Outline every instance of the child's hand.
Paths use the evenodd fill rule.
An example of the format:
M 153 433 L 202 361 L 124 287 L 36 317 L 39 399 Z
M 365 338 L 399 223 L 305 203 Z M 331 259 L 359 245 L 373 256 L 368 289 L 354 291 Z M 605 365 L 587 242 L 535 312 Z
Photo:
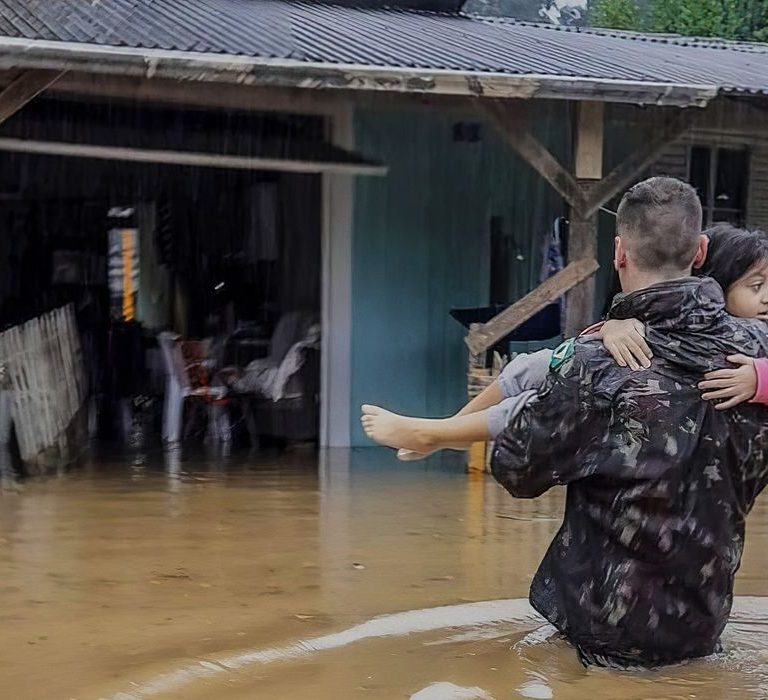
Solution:
M 753 398 L 757 390 L 757 376 L 754 365 L 754 359 L 740 354 L 727 357 L 728 362 L 738 366 L 732 369 L 726 369 L 714 371 L 705 375 L 705 380 L 698 384 L 698 388 L 703 391 L 702 396 L 703 400 L 724 400 L 716 405 L 716 410 L 727 410 Z
M 620 366 L 625 367 L 629 366 L 633 370 L 650 367 L 653 354 L 645 339 L 645 327 L 641 322 L 635 319 L 626 320 L 609 320 L 604 323 L 599 333 L 604 346 Z

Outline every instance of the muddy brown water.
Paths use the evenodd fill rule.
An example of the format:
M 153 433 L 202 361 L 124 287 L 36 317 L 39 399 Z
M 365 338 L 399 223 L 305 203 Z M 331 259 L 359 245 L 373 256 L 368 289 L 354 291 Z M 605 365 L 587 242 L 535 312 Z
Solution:
M 524 599 L 533 573 L 559 523 L 563 495 L 557 492 L 532 502 L 515 502 L 484 475 L 466 475 L 453 460 L 437 460 L 424 465 L 399 465 L 384 451 L 294 452 L 285 456 L 229 459 L 201 455 L 184 461 L 160 453 L 91 461 L 62 475 L 15 484 L 6 480 L 0 496 L 0 697 L 14 699 L 179 698 L 225 700 L 261 698 L 413 698 L 423 700 L 470 698 L 638 699 L 740 699 L 768 697 L 768 565 L 768 499 L 762 498 L 749 520 L 746 551 L 737 584 L 738 598 L 722 656 L 656 672 L 626 673 L 581 668 L 572 652 L 530 609 Z

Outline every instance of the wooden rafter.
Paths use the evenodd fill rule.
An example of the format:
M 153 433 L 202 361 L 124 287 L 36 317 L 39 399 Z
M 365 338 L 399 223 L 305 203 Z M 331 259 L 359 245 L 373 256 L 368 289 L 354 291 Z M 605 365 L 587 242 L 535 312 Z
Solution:
M 512 108 L 497 100 L 482 100 L 480 104 L 484 112 L 515 152 L 540 174 L 571 206 L 579 210 L 584 208 L 585 200 L 581 189 L 577 180 L 530 131 L 529 121 L 526 107 L 516 106 Z
M 21 74 L 0 93 L 0 125 L 19 111 L 32 100 L 52 85 L 64 74 L 60 71 L 40 70 L 30 70 Z
M 478 355 L 486 351 L 499 341 L 548 305 L 554 302 L 571 289 L 595 273 L 599 266 L 595 259 L 581 259 L 569 264 L 566 268 L 546 280 L 542 284 L 489 321 L 470 331 L 465 340 L 471 354 Z
M 660 154 L 686 130 L 690 127 L 695 117 L 694 111 L 690 109 L 682 109 L 668 121 L 655 137 L 645 147 L 638 150 L 617 167 L 601 181 L 595 185 L 587 199 L 582 213 L 585 219 L 595 214 L 603 205 L 628 187 L 641 174 L 656 161 Z

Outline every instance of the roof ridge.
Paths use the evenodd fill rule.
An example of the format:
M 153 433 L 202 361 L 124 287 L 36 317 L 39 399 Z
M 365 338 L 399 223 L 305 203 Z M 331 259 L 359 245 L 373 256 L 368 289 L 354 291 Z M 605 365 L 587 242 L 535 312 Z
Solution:
M 469 17 L 462 11 L 452 12 L 444 10 L 398 6 L 397 0 L 393 0 L 392 5 L 384 5 L 376 7 L 366 7 L 362 2 L 358 4 L 352 0 L 289 0 L 287 4 L 292 5 L 302 5 L 311 7 L 320 5 L 329 6 L 364 12 L 385 12 L 398 13 L 410 15 L 420 15 L 446 17 L 457 18 L 455 17 L 465 18 Z
M 462 12 L 461 15 L 473 20 L 480 21 L 490 24 L 501 24 L 522 26 L 562 32 L 619 38 L 632 41 L 669 44 L 684 47 L 693 47 L 733 51 L 743 53 L 754 53 L 759 54 L 768 53 L 768 42 L 751 42 L 715 37 L 689 36 L 678 34 L 651 32 L 584 26 L 571 26 L 557 25 L 545 22 L 536 22 L 517 19 L 513 17 L 480 15 L 476 13 L 468 13 Z

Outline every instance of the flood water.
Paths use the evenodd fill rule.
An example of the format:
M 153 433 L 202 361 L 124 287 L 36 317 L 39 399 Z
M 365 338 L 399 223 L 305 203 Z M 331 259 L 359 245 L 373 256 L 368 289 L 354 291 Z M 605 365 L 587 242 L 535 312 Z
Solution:
M 15 485 L 6 481 L 0 497 L 0 697 L 14 699 L 181 698 L 218 700 L 264 698 L 408 698 L 438 700 L 457 698 L 722 699 L 765 698 L 768 682 L 768 580 L 768 500 L 764 496 L 751 516 L 734 615 L 721 656 L 658 672 L 630 673 L 582 669 L 573 652 L 531 611 L 524 599 L 533 573 L 559 523 L 563 494 L 555 493 L 533 502 L 515 502 L 485 475 L 466 475 L 457 464 L 440 460 L 423 465 L 400 465 L 384 450 L 316 454 L 299 450 L 279 457 L 223 458 L 200 456 L 183 461 L 161 453 L 92 460 L 64 474 Z

